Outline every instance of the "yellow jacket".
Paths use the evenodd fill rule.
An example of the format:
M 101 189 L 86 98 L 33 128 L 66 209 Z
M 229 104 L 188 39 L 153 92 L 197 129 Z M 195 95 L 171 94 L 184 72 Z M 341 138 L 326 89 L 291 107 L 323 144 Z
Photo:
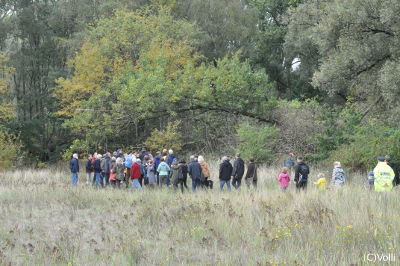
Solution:
M 317 185 L 318 189 L 322 190 L 326 189 L 326 184 L 327 182 L 325 177 L 321 178 L 319 178 L 317 182 L 314 182 L 315 185 Z
M 385 162 L 378 162 L 378 163 L 373 172 L 374 172 L 374 179 L 375 177 L 374 183 L 375 191 L 389 191 L 393 188 L 393 184 L 392 182 L 395 176 L 393 169 Z

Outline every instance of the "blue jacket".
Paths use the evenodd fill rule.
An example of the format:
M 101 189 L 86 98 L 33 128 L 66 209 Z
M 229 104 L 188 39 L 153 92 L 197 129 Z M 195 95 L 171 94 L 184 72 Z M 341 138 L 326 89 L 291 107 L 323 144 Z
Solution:
M 201 178 L 202 170 L 200 165 L 197 161 L 193 161 L 188 164 L 188 170 L 190 177 L 194 180 L 200 180 Z
M 132 158 L 133 160 L 132 155 L 127 155 L 125 158 L 125 168 L 131 168 L 131 167 L 133 163 Z
M 69 163 L 69 167 L 71 171 L 71 173 L 78 173 L 79 171 L 79 164 L 78 159 L 74 158 L 72 158 Z
M 172 155 L 168 155 L 166 159 L 166 164 L 167 162 L 168 166 L 171 166 L 175 158 L 176 158 L 174 154 L 170 154 Z
M 160 156 L 156 156 L 154 159 L 154 168 L 157 169 L 160 163 L 161 157 Z

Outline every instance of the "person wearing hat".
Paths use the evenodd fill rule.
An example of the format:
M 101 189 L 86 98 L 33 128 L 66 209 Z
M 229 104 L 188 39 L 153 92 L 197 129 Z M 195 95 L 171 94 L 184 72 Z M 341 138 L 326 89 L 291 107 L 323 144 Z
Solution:
M 388 155 L 386 155 L 385 158 L 385 162 L 393 169 L 395 176 L 394 180 L 393 181 L 393 187 L 394 187 L 400 184 L 399 172 L 399 168 L 397 164 L 392 161 L 390 156 Z
M 381 156 L 377 157 L 378 162 L 373 172 L 374 172 L 374 187 L 376 192 L 390 191 L 393 187 L 393 181 L 395 177 L 395 174 L 393 170 L 385 161 L 385 157 Z

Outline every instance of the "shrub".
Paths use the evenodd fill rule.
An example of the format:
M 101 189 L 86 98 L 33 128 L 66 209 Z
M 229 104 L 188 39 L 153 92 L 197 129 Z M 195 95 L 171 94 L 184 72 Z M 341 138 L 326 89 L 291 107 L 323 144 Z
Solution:
M 73 153 L 78 153 L 79 156 L 80 154 L 80 157 L 86 157 L 86 156 L 90 151 L 90 145 L 88 141 L 84 140 L 75 139 L 72 144 L 64 153 L 62 157 L 63 157 L 63 159 L 67 161 L 70 160 Z
M 152 131 L 151 135 L 149 136 L 145 142 L 146 147 L 152 152 L 159 151 L 163 149 L 171 149 L 178 153 L 182 148 L 182 135 L 180 131 L 179 132 L 180 121 L 176 121 L 168 124 L 165 130 L 160 130 L 156 129 Z
M 247 123 L 245 123 L 240 125 L 237 131 L 237 135 L 240 139 L 240 143 L 237 152 L 241 153 L 241 155 L 244 159 L 248 159 L 253 158 L 258 162 L 265 162 L 270 163 L 275 156 L 275 153 L 273 152 L 275 145 L 277 141 L 277 137 L 279 130 L 272 126 L 253 126 Z
M 337 150 L 333 152 L 330 158 L 331 161 L 340 160 L 343 164 L 356 170 L 368 170 L 373 169 L 376 164 L 376 157 L 380 155 L 381 156 L 390 155 L 394 161 L 398 161 L 400 158 L 400 129 L 388 126 L 383 123 L 373 119 L 368 125 L 360 126 L 357 129 L 350 143 L 341 145 Z
M 19 160 L 22 156 L 23 145 L 17 136 L 11 134 L 4 131 L 0 131 L 0 169 L 4 169 L 13 168 L 19 165 L 20 161 Z

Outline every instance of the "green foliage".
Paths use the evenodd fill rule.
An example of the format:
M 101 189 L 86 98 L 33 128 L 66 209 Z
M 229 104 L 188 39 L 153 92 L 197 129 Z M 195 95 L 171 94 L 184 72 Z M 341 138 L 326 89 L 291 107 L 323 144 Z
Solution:
M 182 147 L 182 135 L 180 129 L 181 120 L 180 122 L 179 120 L 174 122 L 169 123 L 165 129 L 166 130 L 162 130 L 154 129 L 150 135 L 145 142 L 146 147 L 152 152 L 161 151 L 164 149 L 171 149 L 177 152 L 181 151 Z
M 242 157 L 247 160 L 251 158 L 254 158 L 256 162 L 263 163 L 269 163 L 275 158 L 274 149 L 276 143 L 279 130 L 272 126 L 253 126 L 247 123 L 244 123 L 239 126 L 237 130 L 237 136 L 239 137 L 240 141 L 239 147 L 237 148 L 237 152 L 241 153 Z
M 16 168 L 16 167 L 20 165 L 20 160 L 19 160 L 23 154 L 23 146 L 20 140 L 17 136 L 11 134 L 0 130 L 0 169 Z
M 88 141 L 84 140 L 75 139 L 72 143 L 72 145 L 62 154 L 62 158 L 66 161 L 70 160 L 73 154 L 76 153 L 81 157 L 87 157 L 85 156 L 92 152 L 91 147 L 92 149 L 92 147 Z
M 323 129 L 321 133 L 316 136 L 316 147 L 314 153 L 309 155 L 308 157 L 315 160 L 325 160 L 330 156 L 331 152 L 336 150 L 339 146 L 350 142 L 355 131 L 361 120 L 361 114 L 355 110 L 355 105 L 349 103 L 347 107 L 343 109 L 342 107 L 338 106 L 331 107 L 327 106 L 320 111 L 318 119 Z
M 332 161 L 337 160 L 341 161 L 346 166 L 352 167 L 354 169 L 371 170 L 376 164 L 376 157 L 381 156 L 390 155 L 396 162 L 400 157 L 400 130 L 397 128 L 391 127 L 385 124 L 384 120 L 371 120 L 367 125 L 359 126 L 356 131 L 350 142 L 342 145 L 335 151 L 332 154 L 330 158 Z

